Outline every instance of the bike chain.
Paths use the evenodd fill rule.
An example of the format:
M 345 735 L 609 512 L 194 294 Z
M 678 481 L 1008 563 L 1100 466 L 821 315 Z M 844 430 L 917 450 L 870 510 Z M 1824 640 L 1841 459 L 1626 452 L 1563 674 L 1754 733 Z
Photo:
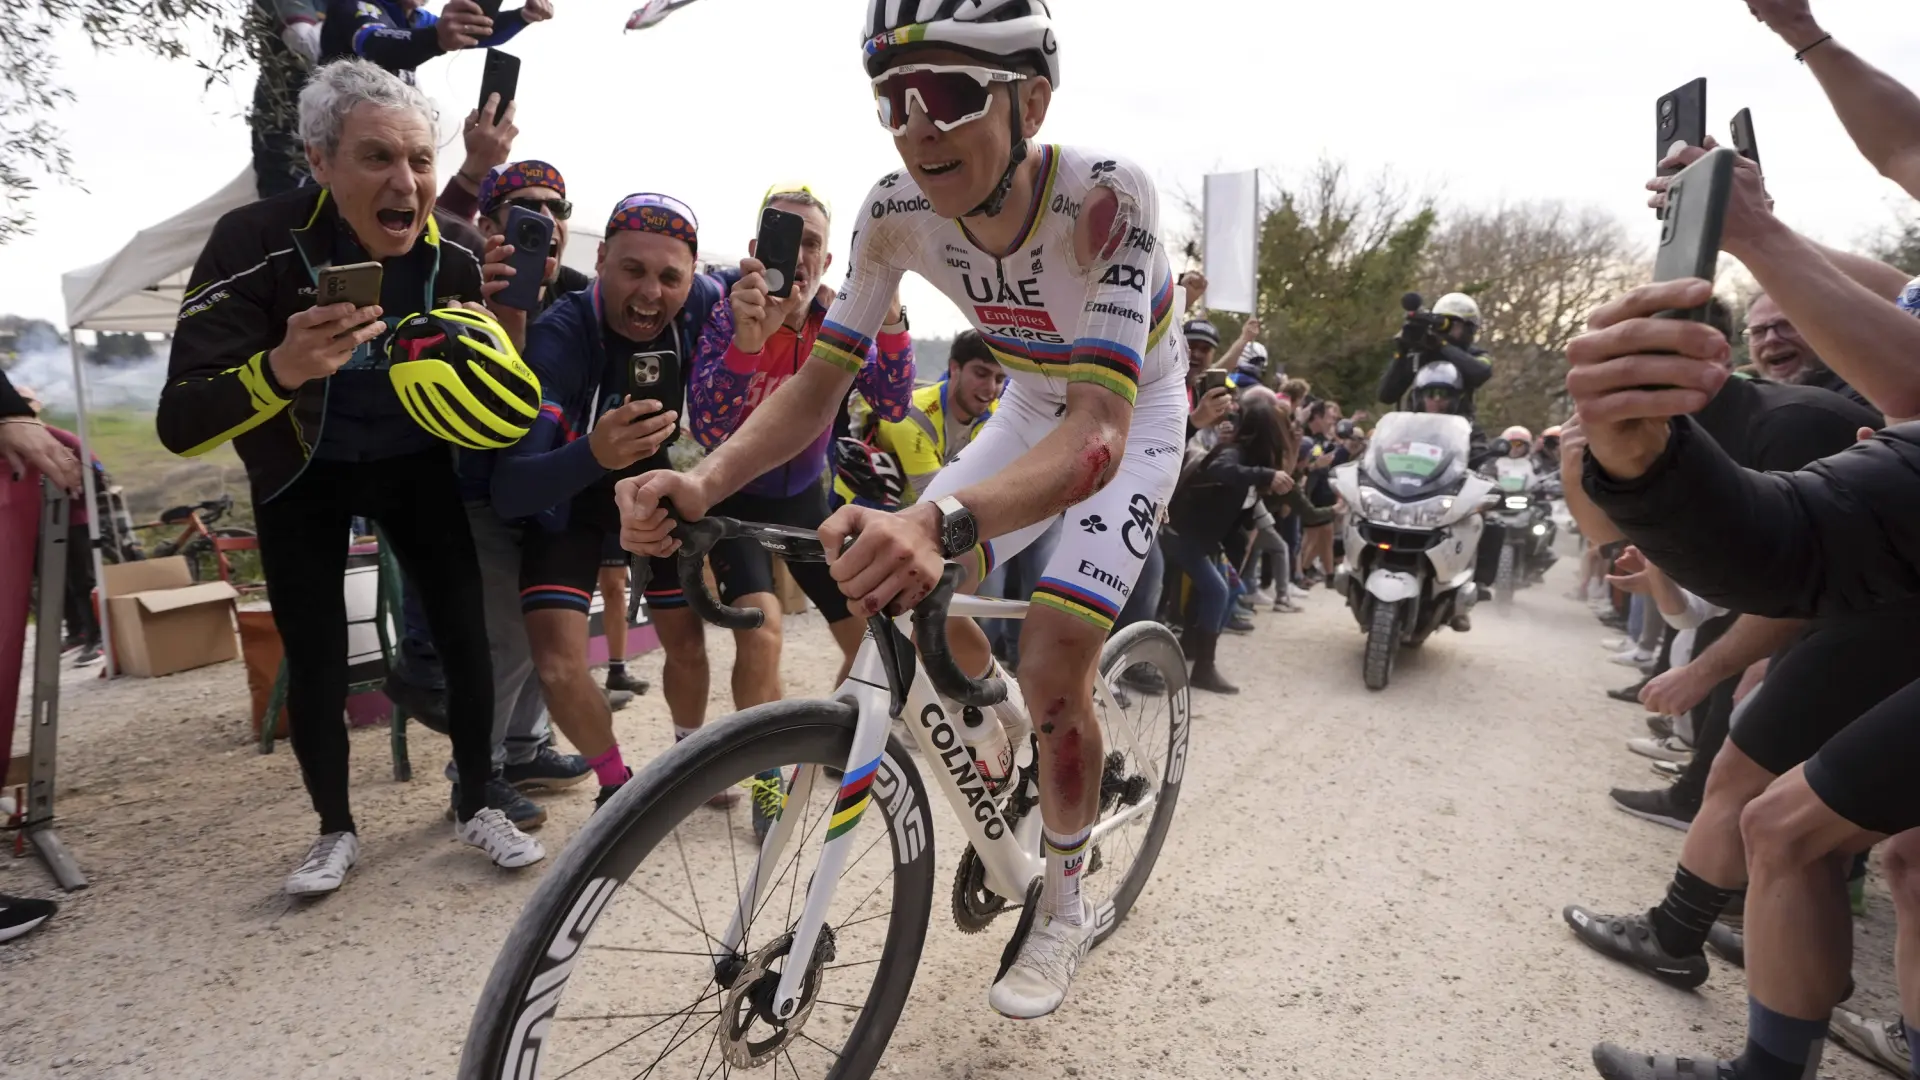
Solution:
M 970 843 L 964 851 L 957 867 L 952 893 L 952 910 L 956 926 L 963 933 L 976 934 L 986 929 L 998 915 L 1007 909 L 1007 900 L 986 887 L 984 865 Z M 1002 809 L 1002 816 L 1009 829 L 1038 805 L 1038 748 L 1036 738 L 1029 736 L 1031 753 L 1030 764 L 1021 768 Z

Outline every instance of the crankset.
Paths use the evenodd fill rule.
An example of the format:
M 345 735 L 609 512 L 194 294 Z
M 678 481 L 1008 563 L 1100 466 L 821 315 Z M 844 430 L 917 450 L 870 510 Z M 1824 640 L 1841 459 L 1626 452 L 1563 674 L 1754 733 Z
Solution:
M 953 891 L 953 914 L 956 925 L 963 933 L 974 934 L 981 932 L 1007 907 L 1007 900 L 986 887 L 984 865 L 970 843 L 963 853 L 957 869 Z

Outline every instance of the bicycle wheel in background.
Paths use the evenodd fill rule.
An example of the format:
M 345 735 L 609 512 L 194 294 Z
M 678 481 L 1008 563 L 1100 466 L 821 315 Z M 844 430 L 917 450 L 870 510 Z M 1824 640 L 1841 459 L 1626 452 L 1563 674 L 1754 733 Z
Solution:
M 1101 783 L 1100 812 L 1082 891 L 1094 906 L 1097 922 L 1096 945 L 1110 936 L 1124 919 L 1149 878 L 1170 827 L 1182 782 L 1190 729 L 1189 694 L 1185 657 L 1172 633 L 1158 623 L 1137 623 L 1115 634 L 1104 647 L 1100 663 L 1101 675 L 1114 690 L 1121 714 L 1101 716 L 1106 755 Z M 1142 662 L 1156 668 L 1166 688 L 1154 694 L 1119 684 L 1119 674 Z M 1098 833 L 1102 823 L 1124 816 L 1128 819 L 1106 832 Z M 1154 801 L 1149 809 L 1140 808 L 1150 795 Z
M 872 772 L 833 783 L 811 766 L 845 767 L 857 716 L 847 703 L 792 701 L 757 707 L 710 725 L 651 762 L 575 836 L 523 911 L 496 961 L 472 1021 L 458 1074 L 463 1080 L 683 1078 L 692 1080 L 754 1072 L 803 1080 L 864 1080 L 878 1063 L 906 1001 L 924 944 L 932 898 L 933 860 L 930 810 L 919 775 L 900 744 L 891 738 Z M 807 799 L 790 798 L 781 815 L 794 823 L 736 962 L 716 966 L 713 957 L 758 855 L 746 799 L 723 811 L 705 805 L 709 797 L 776 767 L 792 786 L 799 766 L 814 774 Z M 854 838 L 797 1013 L 783 1024 L 772 1020 L 770 1002 L 824 842 L 849 827 Z

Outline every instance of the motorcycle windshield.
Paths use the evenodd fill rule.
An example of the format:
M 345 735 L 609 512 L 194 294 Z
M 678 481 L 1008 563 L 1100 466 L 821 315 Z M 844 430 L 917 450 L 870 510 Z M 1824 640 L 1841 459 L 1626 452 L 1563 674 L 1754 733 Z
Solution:
M 1394 412 L 1382 417 L 1373 435 L 1366 458 L 1366 471 L 1369 479 L 1382 490 L 1399 499 L 1419 498 L 1449 490 L 1465 475 L 1472 427 L 1464 417 L 1441 414 Z

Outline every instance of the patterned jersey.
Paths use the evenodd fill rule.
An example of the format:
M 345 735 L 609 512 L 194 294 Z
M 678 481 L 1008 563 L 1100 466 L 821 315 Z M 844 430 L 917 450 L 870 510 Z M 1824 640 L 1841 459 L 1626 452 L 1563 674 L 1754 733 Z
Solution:
M 907 174 L 898 172 L 881 179 L 864 206 L 846 280 L 820 334 L 813 355 L 857 373 L 880 326 L 901 276 L 910 270 L 940 288 L 979 330 L 1012 380 L 1040 401 L 1063 405 L 1069 384 L 1093 382 L 1133 402 L 1140 387 L 1168 378 L 1185 378 L 1181 336 L 1168 332 L 1173 319 L 1173 286 L 1166 251 L 1157 236 L 1157 193 L 1145 173 L 1125 160 L 1071 148 L 1039 147 L 1041 186 L 1018 245 L 998 258 L 977 244 L 963 222 L 940 217 Z M 1098 188 L 1109 188 L 1119 199 L 1114 227 L 1092 260 L 1082 266 L 1074 247 L 1074 229 L 1088 196 Z

